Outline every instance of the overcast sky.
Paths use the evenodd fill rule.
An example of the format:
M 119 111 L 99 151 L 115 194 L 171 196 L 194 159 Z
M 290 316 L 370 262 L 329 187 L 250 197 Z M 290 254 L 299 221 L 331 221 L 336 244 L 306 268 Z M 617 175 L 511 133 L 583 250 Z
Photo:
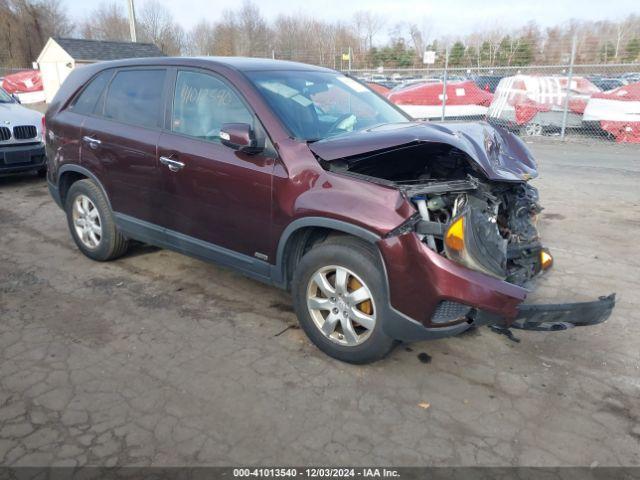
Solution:
M 282 13 L 299 13 L 319 19 L 350 21 L 353 13 L 359 10 L 370 10 L 380 13 L 388 19 L 385 31 L 377 41 L 385 41 L 388 28 L 398 22 L 412 22 L 427 28 L 432 36 L 464 35 L 478 29 L 500 27 L 506 29 L 518 27 L 532 20 L 544 27 L 564 22 L 572 18 L 588 20 L 619 19 L 631 13 L 640 13 L 640 0 L 579 0 L 384 0 L 308 0 L 303 2 L 291 0 L 254 0 L 269 21 Z M 218 20 L 223 10 L 237 8 L 243 0 L 160 0 L 173 14 L 176 20 L 187 30 L 203 18 L 212 21 Z M 76 19 L 82 18 L 96 6 L 100 4 L 100 0 L 62 0 Z M 140 8 L 146 0 L 135 0 L 136 8 Z M 115 0 L 126 9 L 127 0 Z

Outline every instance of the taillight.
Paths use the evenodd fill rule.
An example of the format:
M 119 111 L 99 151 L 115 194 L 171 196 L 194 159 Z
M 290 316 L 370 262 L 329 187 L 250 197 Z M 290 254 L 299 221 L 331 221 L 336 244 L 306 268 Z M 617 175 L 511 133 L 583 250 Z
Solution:
M 43 141 L 46 137 L 46 123 L 45 116 L 43 115 L 41 121 L 41 125 L 42 135 Z

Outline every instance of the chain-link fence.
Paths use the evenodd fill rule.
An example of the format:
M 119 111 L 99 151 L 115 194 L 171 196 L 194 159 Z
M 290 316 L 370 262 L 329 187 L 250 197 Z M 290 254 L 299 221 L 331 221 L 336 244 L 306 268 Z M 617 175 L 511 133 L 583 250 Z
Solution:
M 418 68 L 379 67 L 375 69 L 351 69 L 349 73 L 364 81 L 414 118 L 438 121 L 460 121 L 484 119 L 524 136 L 555 136 L 563 139 L 570 135 L 609 141 L 640 143 L 640 62 L 615 62 L 616 58 L 609 58 L 607 63 L 577 63 L 577 40 L 573 40 L 567 62 L 550 65 L 520 65 L 517 56 L 511 59 L 511 65 L 483 66 L 483 56 L 477 55 L 478 64 L 472 66 L 469 58 L 461 63 L 459 54 L 456 62 L 450 62 L 452 51 L 448 49 L 441 54 L 438 62 Z

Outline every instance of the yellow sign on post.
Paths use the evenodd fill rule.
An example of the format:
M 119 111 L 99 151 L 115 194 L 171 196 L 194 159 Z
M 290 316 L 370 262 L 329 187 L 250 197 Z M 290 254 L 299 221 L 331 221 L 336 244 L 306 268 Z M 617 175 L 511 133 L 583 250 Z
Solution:
M 348 53 L 343 53 L 342 56 L 342 60 L 345 61 L 349 61 L 350 57 L 350 54 Z

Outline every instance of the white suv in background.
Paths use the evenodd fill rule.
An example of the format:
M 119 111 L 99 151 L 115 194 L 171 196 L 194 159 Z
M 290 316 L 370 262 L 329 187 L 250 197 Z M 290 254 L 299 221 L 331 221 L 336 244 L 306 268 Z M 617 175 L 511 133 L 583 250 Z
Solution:
M 36 111 L 22 106 L 17 99 L 0 88 L 0 174 L 20 172 L 35 170 L 43 176 L 46 171 L 46 158 L 44 144 L 44 116 Z

